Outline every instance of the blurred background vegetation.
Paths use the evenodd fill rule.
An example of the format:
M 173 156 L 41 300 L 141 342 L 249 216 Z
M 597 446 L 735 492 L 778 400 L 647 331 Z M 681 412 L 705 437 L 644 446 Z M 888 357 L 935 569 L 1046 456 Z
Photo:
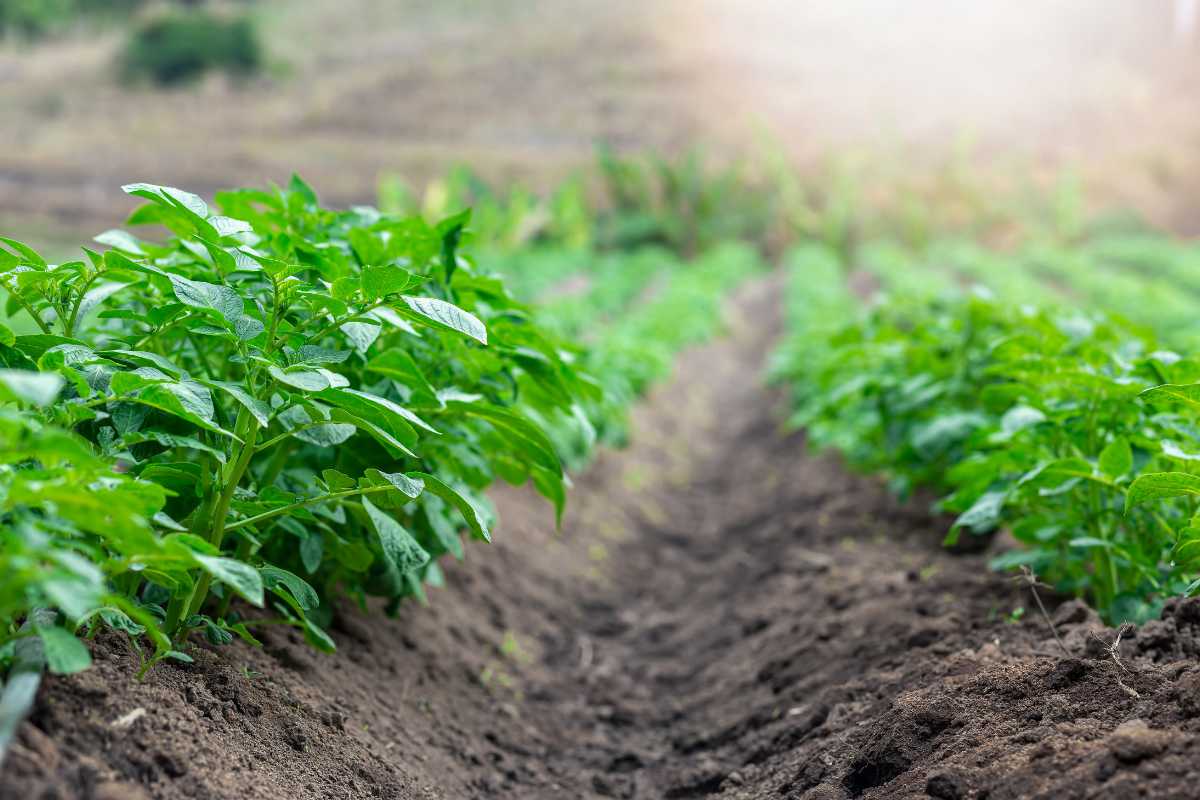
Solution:
M 657 202 L 713 207 L 731 183 L 697 190 L 700 172 L 729 169 L 761 175 L 797 167 L 804 181 L 785 188 L 822 213 L 800 221 L 851 248 L 859 224 L 855 209 L 903 201 L 893 221 L 909 239 L 927 236 L 934 218 L 974 220 L 1041 187 L 1062 201 L 1045 212 L 1055 226 L 1096 212 L 1079 204 L 1122 206 L 1153 225 L 1189 235 L 1200 230 L 1194 199 L 1200 189 L 1200 109 L 1192 101 L 1200 73 L 1193 31 L 1180 31 L 1171 0 L 1045 0 L 1032 9 L 997 0 L 907 2 L 871 0 L 803 4 L 777 0 L 0 0 L 0 229 L 60 253 L 121 222 L 130 205 L 116 187 L 135 179 L 176 185 L 209 195 L 221 187 L 284 181 L 293 170 L 305 175 L 334 206 L 377 201 L 379 192 L 428 198 L 459 163 L 495 187 L 545 191 L 598 154 L 660 153 L 675 165 L 657 181 L 624 180 L 620 159 L 602 158 L 593 176 L 615 203 L 637 203 L 628 186 L 656 185 Z M 623 228 L 603 235 L 627 238 L 695 235 L 626 216 Z M 756 210 L 749 195 L 721 207 Z M 987 235 L 1004 244 L 1002 225 Z

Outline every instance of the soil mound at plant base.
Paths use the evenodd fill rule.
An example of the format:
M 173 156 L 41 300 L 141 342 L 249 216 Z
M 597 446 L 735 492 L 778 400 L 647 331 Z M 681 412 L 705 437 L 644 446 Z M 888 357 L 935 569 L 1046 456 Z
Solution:
M 1171 798 L 1194 798 L 1200 786 L 1200 600 L 1173 603 L 1159 620 L 1125 633 L 1113 655 L 1115 633 L 1078 602 L 1050 604 L 1067 657 L 1040 618 L 1026 588 L 986 569 L 984 555 L 950 555 L 938 546 L 945 522 L 892 500 L 877 482 L 847 475 L 832 458 L 808 458 L 800 438 L 780 433 L 777 398 L 761 389 L 762 358 L 774 334 L 776 283 L 758 284 L 732 306 L 730 338 L 686 355 L 674 379 L 637 412 L 635 448 L 605 455 L 577 484 L 565 530 L 556 537 L 548 510 L 522 490 L 497 495 L 503 522 L 492 549 L 473 548 L 426 609 L 412 604 L 394 621 L 343 608 L 333 632 L 341 647 L 334 657 L 313 653 L 283 630 L 268 633 L 263 651 L 239 645 L 197 652 L 195 665 L 162 664 L 140 685 L 132 679 L 133 656 L 121 639 L 92 642 L 97 668 L 75 677 L 49 680 L 0 778 L 0 798 L 598 798 Z

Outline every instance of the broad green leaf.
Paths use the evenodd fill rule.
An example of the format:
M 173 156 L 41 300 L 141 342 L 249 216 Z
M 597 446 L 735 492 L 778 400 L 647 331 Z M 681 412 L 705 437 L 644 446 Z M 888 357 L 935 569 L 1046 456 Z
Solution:
M 139 196 L 167 206 L 172 206 L 169 200 L 173 200 L 186 208 L 198 217 L 205 218 L 209 216 L 208 206 L 199 196 L 173 187 L 144 183 L 135 183 L 122 186 L 122 190 L 129 194 Z
M 476 506 L 463 495 L 453 488 L 433 475 L 421 472 L 412 472 L 409 477 L 418 478 L 423 481 L 425 490 L 430 492 L 457 508 L 464 518 L 470 531 L 475 538 L 490 543 L 491 539 L 486 519 Z
M 286 589 L 304 612 L 312 611 L 319 607 L 320 603 L 317 593 L 306 581 L 290 572 L 277 567 L 268 565 L 259 569 L 266 590 L 277 591 L 282 587 Z
M 216 580 L 226 585 L 245 600 L 258 607 L 262 607 L 264 600 L 264 587 L 263 580 L 258 571 L 246 563 L 230 558 L 192 553 L 196 563 Z
M 414 499 L 421 495 L 424 488 L 423 482 L 418 478 L 414 479 L 402 473 L 385 473 L 371 467 L 363 473 L 373 487 L 386 484 L 393 487 L 401 494 L 410 499 Z
M 364 355 L 378 339 L 382 332 L 381 325 L 369 322 L 348 322 L 340 326 L 339 330 L 346 335 L 358 353 Z
M 28 246 L 16 240 L 9 238 L 0 236 L 0 242 L 17 252 L 20 258 L 19 263 L 28 265 L 41 270 L 47 269 L 48 264 L 38 253 Z
M 1200 410 L 1200 384 L 1165 384 L 1142 391 L 1139 396 L 1149 402 L 1155 402 L 1172 401 L 1184 404 L 1195 410 Z
M 218 215 L 214 215 L 208 219 L 209 224 L 214 228 L 221 237 L 244 233 L 249 233 L 253 232 L 252 226 L 247 222 L 239 219 Z
M 212 388 L 218 389 L 228 394 L 249 411 L 261 427 L 267 427 L 270 421 L 271 409 L 267 403 L 254 397 L 242 386 L 238 384 L 224 381 L 208 380 L 200 379 L 199 383 Z
M 119 229 L 111 229 L 93 237 L 93 241 L 140 256 L 146 255 L 141 242 L 135 237 L 126 231 Z
M 126 360 L 144 366 L 156 367 L 176 379 L 186 377 L 186 372 L 173 362 L 161 355 L 154 352 L 117 349 L 99 351 L 99 355 L 118 360 Z
M 35 406 L 45 406 L 55 400 L 65 384 L 63 377 L 55 373 L 46 373 L 9 369 L 0 369 L 0 402 L 17 402 Z
M 384 351 L 370 360 L 366 365 L 366 369 L 386 376 L 402 384 L 415 391 L 421 392 L 436 400 L 437 394 L 435 390 L 425 377 L 420 368 L 410 354 L 401 348 L 393 348 Z
M 385 398 L 370 393 L 348 388 L 333 388 L 317 393 L 319 398 L 384 428 L 407 445 L 415 444 L 418 438 L 413 427 L 418 427 L 434 434 L 439 433 L 414 413 Z
M 231 286 L 192 280 L 171 272 L 168 276 L 175 295 L 183 305 L 214 312 L 232 325 L 245 316 L 243 299 Z
M 416 314 L 418 318 L 437 327 L 461 333 L 487 345 L 487 329 L 477 317 L 450 303 L 435 298 L 408 296 L 402 297 L 408 309 Z
M 62 675 L 71 674 L 88 668 L 91 664 L 91 657 L 87 648 L 75 635 L 60 626 L 37 627 L 37 633 L 44 646 L 44 652 L 47 668 L 52 673 Z
M 423 279 L 400 267 L 392 265 L 367 266 L 362 269 L 362 285 L 363 293 L 367 300 L 376 300 L 392 294 L 399 294 L 421 284 Z
M 1000 515 L 1008 496 L 1007 492 L 1001 491 L 989 491 L 980 496 L 971 507 L 957 518 L 954 524 L 955 528 L 968 527 L 978 532 L 982 532 L 992 529 L 999 523 Z
M 1184 450 L 1174 442 L 1168 440 L 1164 440 L 1160 443 L 1163 454 L 1172 458 L 1185 461 L 1200 461 L 1200 454 L 1188 452 Z
M 131 400 L 157 409 L 181 418 L 206 429 L 237 439 L 235 434 L 220 427 L 214 422 L 214 408 L 208 390 L 200 384 L 189 381 L 172 383 L 158 383 L 139 390 Z
M 322 471 L 322 479 L 327 487 L 332 491 L 337 491 L 350 490 L 356 488 L 357 484 L 353 478 L 335 469 L 330 468 Z
M 327 371 L 301 368 L 285 370 L 273 365 L 269 369 L 269 374 L 279 382 L 305 392 L 318 392 L 330 388 L 331 384 L 327 376 Z
M 362 504 L 367 513 L 376 532 L 385 557 L 398 571 L 404 572 L 421 567 L 430 560 L 430 556 L 410 533 L 390 516 L 373 505 L 367 497 L 362 497 Z
M 311 646 L 324 653 L 332 653 L 336 652 L 336 645 L 333 639 L 322 629 L 310 620 L 306 618 L 302 620 L 303 630 L 306 642 Z
M 1004 432 L 1011 435 L 1027 427 L 1045 421 L 1046 417 L 1044 413 L 1034 407 L 1019 405 L 1008 410 L 1001 419 L 1001 427 Z
M 485 420 L 504 433 L 533 461 L 552 473 L 562 473 L 562 467 L 556 449 L 543 430 L 519 413 L 508 409 L 480 402 L 467 402 L 456 400 L 450 400 L 445 403 L 448 411 L 455 411 Z
M 1126 495 L 1125 511 L 1128 512 L 1138 505 L 1154 500 L 1182 496 L 1200 496 L 1200 476 L 1179 472 L 1147 473 L 1138 477 L 1131 484 Z
M 1128 440 L 1120 436 L 1109 443 L 1102 451 L 1098 459 L 1098 466 L 1103 473 L 1113 478 L 1117 478 L 1132 470 L 1133 462 L 1132 450 Z

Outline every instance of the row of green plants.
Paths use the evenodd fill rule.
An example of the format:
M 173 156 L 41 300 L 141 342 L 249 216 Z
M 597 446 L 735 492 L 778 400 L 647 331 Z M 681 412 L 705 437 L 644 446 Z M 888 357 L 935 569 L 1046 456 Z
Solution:
M 477 240 L 483 251 L 511 251 L 547 246 L 577 251 L 628 251 L 644 247 L 661 247 L 688 258 L 722 242 L 739 240 L 765 244 L 783 235 L 778 229 L 793 215 L 786 210 L 785 171 L 740 163 L 719 165 L 696 148 L 673 157 L 656 154 L 622 154 L 601 146 L 593 167 L 567 177 L 550 194 L 540 194 L 520 185 L 498 187 L 463 165 L 453 170 L 444 178 L 431 182 L 419 196 L 399 176 L 387 175 L 380 181 L 380 208 L 395 213 L 423 213 L 434 217 L 454 208 L 471 207 L 475 213 Z
M 143 654 L 143 672 L 161 659 L 187 660 L 192 634 L 219 645 L 238 637 L 254 644 L 263 626 L 294 626 L 319 650 L 335 648 L 326 632 L 334 597 L 383 597 L 387 610 L 441 582 L 440 557 L 463 557 L 463 536 L 488 542 L 494 516 L 482 492 L 496 480 L 532 484 L 561 514 L 567 482 L 558 453 L 536 416 L 565 412 L 599 397 L 598 383 L 575 368 L 579 346 L 554 334 L 492 274 L 459 250 L 469 215 L 458 213 L 435 225 L 365 209 L 328 211 L 298 178 L 283 190 L 220 192 L 214 209 L 198 196 L 172 188 L 134 183 L 126 191 L 147 201 L 128 221 L 171 231 L 161 242 L 114 230 L 97 237 L 105 252 L 85 248 L 82 259 L 54 265 L 18 241 L 0 238 L 0 278 L 11 323 L 0 329 L 0 663 L 18 669 L 33 648 L 52 672 L 70 672 L 88 666 L 88 650 L 77 638 L 107 627 L 126 632 Z M 7 691 L 0 704 L 11 716 Z
M 1200 585 L 1200 519 L 1195 517 L 1200 489 L 1200 361 L 1167 348 L 1152 331 L 1107 314 L 1084 312 L 1045 293 L 1040 303 L 1016 303 L 979 288 L 963 288 L 937 268 L 914 272 L 895 251 L 876 261 L 879 276 L 908 275 L 898 288 L 890 285 L 867 312 L 855 312 L 858 300 L 849 294 L 845 265 L 830 251 L 810 248 L 793 255 L 792 338 L 776 357 L 775 374 L 795 386 L 795 425 L 806 427 L 812 447 L 837 449 L 858 469 L 885 474 L 901 495 L 925 488 L 938 494 L 937 508 L 957 516 L 947 541 L 1007 528 L 1023 547 L 994 560 L 996 568 L 1029 567 L 1064 591 L 1089 598 L 1111 622 L 1154 617 L 1165 598 L 1194 592 Z
M 718 330 L 722 298 L 763 264 L 756 248 L 727 242 L 692 260 L 662 246 L 602 250 L 569 232 L 505 244 L 467 212 L 445 213 L 436 225 L 415 214 L 388 214 L 365 206 L 339 212 L 321 208 L 313 190 L 297 178 L 284 188 L 219 192 L 212 205 L 186 191 L 142 183 L 124 189 L 147 202 L 128 219 L 128 227 L 159 230 L 157 239 L 108 230 L 77 260 L 55 265 L 15 239 L 0 238 L 0 281 L 7 322 L 0 322 L 0 636 L 0 668 L 9 670 L 0 698 L 0 751 L 31 703 L 41 669 L 67 674 L 90 664 L 84 639 L 107 627 L 127 634 L 142 658 L 142 673 L 164 659 L 187 661 L 199 637 L 216 646 L 240 639 L 255 645 L 266 626 L 294 626 L 318 650 L 336 647 L 327 631 L 336 598 L 383 598 L 386 611 L 442 582 L 441 557 L 464 557 L 463 537 L 489 541 L 495 518 L 484 492 L 495 480 L 532 484 L 561 516 L 569 482 L 562 464 L 583 465 L 598 443 L 623 444 L 629 403 L 669 371 L 676 352 Z

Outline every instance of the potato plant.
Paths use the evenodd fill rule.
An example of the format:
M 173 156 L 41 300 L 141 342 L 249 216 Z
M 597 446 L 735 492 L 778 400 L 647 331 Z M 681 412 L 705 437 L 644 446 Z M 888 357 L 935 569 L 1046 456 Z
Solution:
M 440 556 L 463 556 L 462 534 L 488 542 L 493 516 L 481 492 L 497 479 L 532 484 L 562 513 L 566 482 L 555 447 L 534 417 L 566 411 L 597 393 L 572 364 L 565 343 L 540 326 L 497 278 L 458 251 L 468 217 L 461 213 L 434 225 L 364 209 L 325 211 L 309 186 L 295 178 L 286 189 L 220 192 L 216 211 L 196 195 L 169 187 L 133 183 L 124 190 L 147 201 L 127 224 L 156 226 L 170 235 L 157 241 L 114 230 L 96 238 L 108 251 L 85 249 L 81 260 L 54 265 L 14 239 L 0 239 L 0 285 L 6 290 L 10 327 L 0 327 L 0 533 L 0 656 L 15 658 L 18 645 L 37 635 L 49 668 L 67 672 L 87 665 L 87 652 L 71 633 L 108 624 L 150 645 L 143 668 L 167 657 L 184 659 L 193 631 L 218 645 L 239 637 L 251 642 L 262 625 L 296 626 L 317 649 L 334 649 L 326 630 L 333 596 L 385 597 L 387 610 L 441 582 Z
M 1000 302 L 981 292 L 938 297 L 893 295 L 850 323 L 833 324 L 851 307 L 843 274 L 809 260 L 798 266 L 793 339 L 776 362 L 776 373 L 795 382 L 796 424 L 806 426 L 812 446 L 839 448 L 858 469 L 886 474 L 902 494 L 924 485 L 941 494 L 940 508 L 958 515 L 947 541 L 955 542 L 964 530 L 982 534 L 1004 526 L 1024 547 L 994 560 L 1001 569 L 1028 565 L 1066 591 L 1088 597 L 1112 621 L 1152 618 L 1165 598 L 1200 589 L 1200 518 L 1195 517 L 1200 489 L 1199 450 L 1200 362 L 1162 347 L 1150 333 L 1103 314 Z

